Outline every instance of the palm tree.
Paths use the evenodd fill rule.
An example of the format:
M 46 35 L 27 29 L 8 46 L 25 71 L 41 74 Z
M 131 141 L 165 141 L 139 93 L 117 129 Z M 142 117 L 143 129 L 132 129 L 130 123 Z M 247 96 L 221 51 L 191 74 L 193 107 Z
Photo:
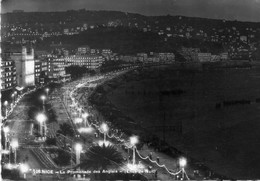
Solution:
M 109 167 L 107 166 L 118 166 L 123 163 L 123 157 L 121 153 L 117 151 L 117 150 L 114 146 L 110 145 L 106 146 L 105 145 L 99 146 L 100 145 L 95 145 L 89 148 L 89 150 L 85 153 L 85 157 L 82 161 L 77 167 L 79 167 L 83 169 L 87 169 L 91 168 L 97 170 L 102 169 L 100 170 L 105 170 Z

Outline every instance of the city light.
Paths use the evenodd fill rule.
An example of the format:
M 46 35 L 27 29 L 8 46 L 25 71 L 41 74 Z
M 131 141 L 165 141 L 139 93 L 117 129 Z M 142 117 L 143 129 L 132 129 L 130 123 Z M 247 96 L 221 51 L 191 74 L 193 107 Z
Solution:
M 14 151 L 14 162 L 16 165 L 17 159 L 17 149 L 19 145 L 17 140 L 13 140 L 10 144 L 11 147 Z
M 101 127 L 102 131 L 106 133 L 107 131 L 108 133 L 108 127 L 106 123 L 102 123 Z
M 29 166 L 26 164 L 21 164 L 20 166 L 20 170 L 24 177 L 25 180 L 26 178 L 26 174 L 29 170 Z
M 85 118 L 86 118 L 90 115 L 87 113 L 83 113 L 82 117 Z
M 8 127 L 4 127 L 3 129 L 4 133 L 8 133 L 10 130 L 10 128 Z
M 77 151 L 81 151 L 82 149 L 82 145 L 80 143 L 76 143 L 78 144 L 75 144 L 75 150 Z
M 77 130 L 81 133 L 91 133 L 95 130 L 91 127 L 87 127 L 85 128 L 80 128 Z
M 5 127 L 3 128 L 5 140 L 5 149 L 7 149 L 7 148 L 8 136 L 7 138 L 8 133 L 10 130 L 10 128 L 9 127 Z
M 139 172 L 137 171 L 141 172 L 144 168 L 145 170 L 145 166 L 142 164 L 141 163 L 137 164 L 132 164 L 128 163 L 127 166 L 128 169 L 133 172 Z
M 21 164 L 20 167 L 20 171 L 23 173 L 25 173 L 29 171 L 29 166 L 26 164 Z
M 5 165 L 6 168 L 10 170 L 14 168 L 14 167 L 15 166 L 10 163 L 9 163 Z
M 179 160 L 179 164 L 181 168 L 184 168 L 186 166 L 187 162 L 188 161 L 184 158 L 180 158 Z
M 49 90 L 51 89 L 47 88 L 45 90 L 47 94 L 48 97 Z
M 80 164 L 80 153 L 82 150 L 82 145 L 80 143 L 76 143 L 78 144 L 75 144 L 76 158 L 76 163 L 77 165 Z
M 10 144 L 13 149 L 17 149 L 19 145 L 17 140 L 13 140 Z
M 133 165 L 135 165 L 135 150 L 136 146 L 135 146 L 138 142 L 138 137 L 137 136 L 133 136 L 131 137 L 130 138 L 130 142 L 132 146 L 133 152 Z
M 106 135 L 109 129 L 106 123 L 102 123 L 101 128 L 103 132 L 104 136 L 104 143 L 106 143 Z
M 184 167 L 186 166 L 187 162 L 188 161 L 184 158 L 180 158 L 179 161 L 179 165 L 181 169 L 182 175 L 182 180 L 184 180 L 184 176 L 185 172 Z
M 42 137 L 43 135 L 43 125 L 45 129 L 44 131 L 45 133 L 44 134 L 46 134 L 46 128 L 47 130 L 45 122 L 47 118 L 46 117 L 43 113 L 39 113 L 36 117 L 36 119 L 40 124 L 40 126 L 39 133 Z
M 40 98 L 42 101 L 43 107 L 43 111 L 45 107 L 44 106 L 45 102 L 44 101 L 46 100 L 46 96 L 44 95 L 43 94 Z
M 99 146 L 103 146 L 104 145 L 106 147 L 110 145 L 112 145 L 112 143 L 108 141 L 105 141 L 99 140 L 98 143 Z
M 4 154 L 9 154 L 11 152 L 8 150 L 2 150 L 1 153 Z
M 46 117 L 43 113 L 39 113 L 36 118 L 38 122 L 43 123 L 45 120 L 46 122 Z
M 138 137 L 136 136 L 132 136 L 131 138 L 130 136 L 130 141 L 131 145 L 135 146 L 138 142 Z
M 42 99 L 40 100 L 44 100 L 42 101 L 46 100 L 46 96 L 42 95 L 40 98 Z
M 82 123 L 83 121 L 83 119 L 81 118 L 75 118 L 75 123 Z
M 4 101 L 5 111 L 5 116 L 7 116 L 7 111 L 8 101 Z

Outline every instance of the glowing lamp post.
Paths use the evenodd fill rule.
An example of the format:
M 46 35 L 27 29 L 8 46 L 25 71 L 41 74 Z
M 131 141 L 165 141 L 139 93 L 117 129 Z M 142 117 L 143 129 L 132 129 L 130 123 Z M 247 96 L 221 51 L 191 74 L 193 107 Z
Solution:
M 82 116 L 84 119 L 84 126 L 87 127 L 87 122 L 89 126 L 89 124 L 87 119 L 89 115 L 88 113 L 84 113 Z
M 11 93 L 12 101 L 11 107 L 15 106 L 14 105 L 14 98 L 15 94 L 13 93 L 12 95 Z
M 14 164 L 16 164 L 17 160 L 17 149 L 19 145 L 17 140 L 13 140 L 10 145 L 11 145 L 11 147 L 14 152 Z
M 5 116 L 7 116 L 7 111 L 8 101 L 4 101 L 5 111 Z
M 23 175 L 24 179 L 26 179 L 26 174 L 29 170 L 29 166 L 26 164 L 21 164 L 20 166 L 20 170 Z
M 45 90 L 47 94 L 48 97 L 49 90 L 51 89 L 47 88 Z
M 106 135 L 109 129 L 106 123 L 103 123 L 101 126 L 101 128 L 104 134 L 104 143 L 106 143 Z
M 46 96 L 43 95 L 40 97 L 43 102 L 43 107 L 44 105 L 44 101 L 46 100 Z
M 130 138 L 130 142 L 132 146 L 133 150 L 133 165 L 135 165 L 135 147 L 137 146 L 135 146 L 138 142 L 138 137 L 137 136 L 133 136 L 131 137 Z
M 184 179 L 184 171 L 185 173 L 184 169 L 185 165 L 186 167 L 187 161 L 185 158 L 180 158 L 179 160 L 179 164 L 182 171 L 182 179 Z
M 40 124 L 39 134 L 40 134 L 42 138 L 43 134 L 43 124 L 45 128 L 44 133 L 45 136 L 46 132 L 46 124 L 45 126 L 46 116 L 42 113 L 41 113 L 37 115 L 36 119 Z
M 5 139 L 5 148 L 7 151 L 7 144 L 8 140 L 7 136 L 10 130 L 9 127 L 5 127 L 3 128 Z
M 80 154 L 82 150 L 82 145 L 79 143 L 78 142 L 75 146 L 76 156 L 76 163 L 77 165 L 80 164 Z

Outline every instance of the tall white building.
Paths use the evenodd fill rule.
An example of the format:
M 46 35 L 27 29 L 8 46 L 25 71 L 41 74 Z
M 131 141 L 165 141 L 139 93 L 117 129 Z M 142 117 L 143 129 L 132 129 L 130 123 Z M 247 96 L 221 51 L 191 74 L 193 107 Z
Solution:
M 16 53 L 12 53 L 11 55 L 11 59 L 15 61 L 16 72 L 17 82 L 17 86 L 22 87 L 34 86 L 35 84 L 35 67 L 34 54 L 34 50 L 32 47 L 30 53 L 27 53 L 27 49 L 26 47 L 22 47 L 22 52 Z

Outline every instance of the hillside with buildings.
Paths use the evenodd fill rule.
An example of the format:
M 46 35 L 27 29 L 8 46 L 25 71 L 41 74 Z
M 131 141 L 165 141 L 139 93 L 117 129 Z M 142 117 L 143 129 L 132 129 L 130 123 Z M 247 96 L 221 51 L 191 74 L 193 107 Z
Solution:
M 96 72 L 110 70 L 114 67 L 124 67 L 134 65 L 158 65 L 179 62 L 211 63 L 216 62 L 223 66 L 234 66 L 228 60 L 243 60 L 242 67 L 245 61 L 260 60 L 260 44 L 259 40 L 260 36 L 260 23 L 254 23 L 186 17 L 178 16 L 145 16 L 137 14 L 112 11 L 87 11 L 83 9 L 78 11 L 54 12 L 24 12 L 16 11 L 12 13 L 3 14 L 2 19 L 2 40 L 3 60 L 2 65 L 3 69 L 2 76 L 4 80 L 2 83 L 3 90 L 8 90 L 18 87 L 24 87 L 44 84 L 48 82 L 61 82 L 69 80 L 70 76 L 66 71 L 66 67 L 74 66 L 83 67 L 87 70 Z M 242 64 L 235 62 L 235 66 Z
M 74 10 L 63 12 L 16 12 L 3 14 L 2 32 L 3 40 L 9 44 L 23 44 L 27 43 L 36 44 L 47 38 L 54 37 L 74 36 L 73 37 L 90 30 L 101 31 L 98 29 L 121 27 L 132 29 L 136 29 L 146 34 L 153 33 L 158 35 L 162 41 L 169 42 L 166 44 L 173 44 L 170 42 L 181 42 L 176 45 L 183 45 L 189 48 L 201 48 L 209 46 L 202 46 L 209 43 L 212 44 L 221 45 L 226 53 L 227 51 L 232 59 L 259 59 L 260 55 L 258 51 L 259 47 L 260 23 L 242 22 L 189 17 L 177 16 L 145 16 L 137 14 L 112 11 L 87 11 L 83 9 L 78 11 Z M 208 52 L 214 51 L 214 48 L 205 50 Z M 199 42 L 194 44 L 189 42 Z M 53 42 L 57 43 L 61 42 Z

